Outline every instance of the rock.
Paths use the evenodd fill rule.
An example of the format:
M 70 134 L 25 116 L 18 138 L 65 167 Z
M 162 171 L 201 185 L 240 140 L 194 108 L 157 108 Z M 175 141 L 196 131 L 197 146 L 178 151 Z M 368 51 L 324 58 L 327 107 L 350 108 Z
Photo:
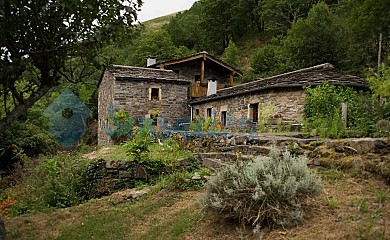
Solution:
M 195 172 L 194 177 L 193 175 L 192 180 L 200 180 L 203 178 L 198 174 L 200 173 Z
M 0 240 L 4 240 L 8 239 L 6 237 L 6 231 L 4 223 L 1 217 L 0 218 Z
M 137 164 L 136 166 L 135 164 L 134 171 L 134 178 L 137 179 L 147 179 L 147 173 L 145 168 L 141 165 Z
M 111 195 L 111 199 L 116 202 L 122 202 L 131 199 L 139 198 L 141 196 L 146 194 L 150 192 L 150 190 L 149 188 L 145 188 L 141 190 L 129 189 L 115 193 Z

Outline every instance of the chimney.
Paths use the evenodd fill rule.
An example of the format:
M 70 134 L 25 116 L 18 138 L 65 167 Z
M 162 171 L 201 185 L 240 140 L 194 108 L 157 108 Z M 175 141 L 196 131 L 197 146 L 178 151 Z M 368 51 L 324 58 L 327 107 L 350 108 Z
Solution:
M 208 81 L 207 97 L 208 96 L 214 94 L 216 94 L 217 90 L 217 79 L 215 78 L 210 78 Z
M 151 56 L 147 58 L 147 67 L 148 67 L 152 65 L 156 64 L 156 57 Z

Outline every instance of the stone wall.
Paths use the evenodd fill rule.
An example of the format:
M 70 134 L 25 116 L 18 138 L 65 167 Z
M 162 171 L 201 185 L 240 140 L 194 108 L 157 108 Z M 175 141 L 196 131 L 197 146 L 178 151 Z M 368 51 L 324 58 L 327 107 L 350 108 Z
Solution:
M 112 143 L 110 137 L 106 134 L 104 129 L 107 125 L 109 120 L 108 113 L 109 108 L 111 103 L 112 103 L 114 98 L 115 78 L 111 72 L 105 71 L 104 76 L 103 74 L 102 80 L 99 86 L 98 107 L 98 145 L 109 145 Z
M 123 109 L 128 113 L 135 117 L 139 121 L 150 118 L 152 115 L 158 114 L 158 122 L 163 122 L 166 127 L 173 127 L 179 120 L 190 119 L 190 111 L 187 104 L 188 100 L 188 90 L 190 82 L 179 81 L 181 82 L 159 80 L 141 79 L 117 80 L 110 71 L 106 71 L 99 87 L 99 98 L 98 109 L 99 113 L 98 130 L 98 145 L 112 145 L 110 137 L 106 134 L 105 130 L 109 125 L 109 108 L 116 108 Z M 160 99 L 151 99 L 151 88 L 158 88 Z
M 187 105 L 187 100 L 189 83 L 177 82 L 177 83 L 158 81 L 138 81 L 120 80 L 115 85 L 115 95 L 113 104 L 121 109 L 125 109 L 126 112 L 134 116 L 138 120 L 150 118 L 150 114 L 158 114 L 158 119 L 164 119 L 165 123 L 169 127 L 174 126 L 178 120 L 185 119 L 189 119 L 190 115 L 189 109 Z M 150 88 L 156 88 L 160 89 L 160 100 L 154 100 L 150 99 Z
M 284 89 L 278 89 L 245 94 L 240 95 L 223 99 L 219 99 L 207 102 L 197 103 L 193 104 L 193 113 L 195 117 L 198 109 L 199 113 L 199 117 L 202 118 L 206 117 L 207 108 L 212 108 L 212 115 L 216 121 L 221 121 L 221 111 L 227 111 L 227 121 L 234 119 L 234 120 L 247 119 L 251 119 L 249 105 L 259 103 L 259 118 L 268 116 L 262 116 L 262 109 L 267 108 L 273 109 L 273 114 L 279 113 L 283 114 L 284 118 L 299 122 L 303 115 L 304 111 L 305 94 L 303 89 L 299 88 L 286 88 Z

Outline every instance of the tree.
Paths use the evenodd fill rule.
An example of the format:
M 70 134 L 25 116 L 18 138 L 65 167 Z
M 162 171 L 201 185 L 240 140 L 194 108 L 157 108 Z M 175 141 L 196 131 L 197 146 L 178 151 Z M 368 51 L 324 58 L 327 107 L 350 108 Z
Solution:
M 339 26 L 334 20 L 334 16 L 326 3 L 321 2 L 313 6 L 313 7 L 308 14 L 308 18 L 301 18 L 294 22 L 283 43 L 285 50 L 290 62 L 291 63 L 287 63 L 295 68 L 307 67 L 328 62 L 335 64 L 338 64 L 344 51 L 344 49 L 339 49 L 342 36 L 339 35 L 341 26 Z
M 263 20 L 269 29 L 272 29 L 281 32 L 285 32 L 292 27 L 292 24 L 300 18 L 306 17 L 310 9 L 317 3 L 323 1 L 315 0 L 297 0 L 293 1 L 287 0 L 264 0 L 260 3 L 261 5 L 260 11 L 263 13 L 261 15 Z M 330 4 L 338 2 L 334 0 L 327 0 L 326 3 Z
M 383 35 L 382 46 L 382 59 L 385 59 L 390 50 L 390 35 L 389 0 L 351 0 L 352 9 L 349 15 L 350 16 L 348 20 L 349 26 L 353 34 L 353 41 L 351 45 L 351 56 L 354 57 L 354 61 L 357 65 L 364 66 L 368 66 L 372 67 L 377 66 L 378 47 L 379 37 L 381 33 Z
M 42 0 L 1 0 L 0 5 L 0 86 L 4 104 L 11 98 L 14 106 L 11 110 L 5 106 L 4 110 L 6 115 L 0 122 L 0 132 L 2 132 L 16 120 L 20 117 L 38 100 L 44 95 L 63 78 L 73 82 L 79 82 L 86 74 L 86 70 L 96 54 L 104 45 L 114 38 L 118 32 L 127 30 L 137 18 L 137 11 L 142 2 L 141 0 L 132 1 L 118 0 L 64 0 L 60 1 Z
M 230 41 L 228 46 L 225 50 L 223 54 L 223 60 L 229 64 L 235 67 L 237 67 L 239 64 L 239 50 L 236 45 L 233 41 Z
M 174 45 L 172 41 L 170 36 L 167 31 L 162 29 L 148 34 L 141 37 L 136 41 L 135 46 L 132 53 L 128 53 L 132 55 L 131 65 L 138 66 L 142 67 L 146 65 L 146 61 L 148 57 L 152 56 L 156 57 L 160 61 L 172 60 L 176 58 L 183 57 L 190 54 L 190 50 L 183 46 L 178 48 Z

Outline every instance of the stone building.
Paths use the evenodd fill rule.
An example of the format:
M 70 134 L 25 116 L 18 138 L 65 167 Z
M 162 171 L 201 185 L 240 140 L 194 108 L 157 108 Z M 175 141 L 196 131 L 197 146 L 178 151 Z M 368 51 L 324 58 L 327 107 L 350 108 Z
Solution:
M 262 119 L 269 118 L 276 114 L 280 114 L 291 123 L 299 123 L 303 115 L 305 96 L 304 87 L 319 85 L 326 81 L 334 85 L 344 85 L 360 89 L 368 89 L 363 79 L 356 76 L 342 74 L 337 72 L 332 65 L 328 63 L 287 73 L 262 79 L 258 79 L 252 82 L 233 86 L 233 80 L 235 76 L 241 76 L 241 72 L 225 63 L 206 53 L 202 52 L 185 58 L 159 63 L 149 59 L 150 66 L 146 68 L 123 66 L 114 66 L 106 69 L 99 84 L 99 102 L 98 106 L 99 118 L 98 140 L 100 144 L 106 145 L 111 143 L 110 139 L 106 132 L 109 127 L 109 111 L 113 108 L 123 109 L 128 113 L 132 115 L 139 121 L 150 118 L 156 123 L 164 123 L 164 127 L 173 128 L 177 127 L 179 122 L 187 123 L 196 117 L 202 118 L 210 117 L 225 127 L 227 123 L 250 120 L 255 123 Z
M 356 76 L 348 75 L 344 75 L 335 71 L 333 65 L 327 63 L 324 64 L 291 72 L 258 80 L 251 82 L 219 90 L 215 94 L 208 96 L 195 99 L 190 102 L 193 112 L 194 117 L 198 116 L 199 118 L 212 117 L 214 121 L 221 122 L 223 126 L 230 120 L 250 119 L 254 123 L 258 122 L 260 118 L 269 118 L 276 114 L 281 114 L 283 118 L 298 123 L 303 115 L 304 108 L 305 94 L 304 87 L 320 85 L 326 80 L 329 84 L 350 86 L 356 89 L 367 89 L 364 79 Z
M 188 93 L 191 82 L 187 77 L 176 73 L 171 70 L 122 66 L 116 65 L 106 69 L 99 84 L 98 111 L 98 143 L 104 145 L 111 144 L 111 141 L 105 130 L 109 128 L 109 111 L 114 108 L 123 109 L 128 113 L 135 117 L 139 122 L 143 120 L 152 118 L 157 122 L 162 119 L 168 126 L 172 126 L 180 119 L 185 119 L 189 120 L 190 112 L 188 106 Z

